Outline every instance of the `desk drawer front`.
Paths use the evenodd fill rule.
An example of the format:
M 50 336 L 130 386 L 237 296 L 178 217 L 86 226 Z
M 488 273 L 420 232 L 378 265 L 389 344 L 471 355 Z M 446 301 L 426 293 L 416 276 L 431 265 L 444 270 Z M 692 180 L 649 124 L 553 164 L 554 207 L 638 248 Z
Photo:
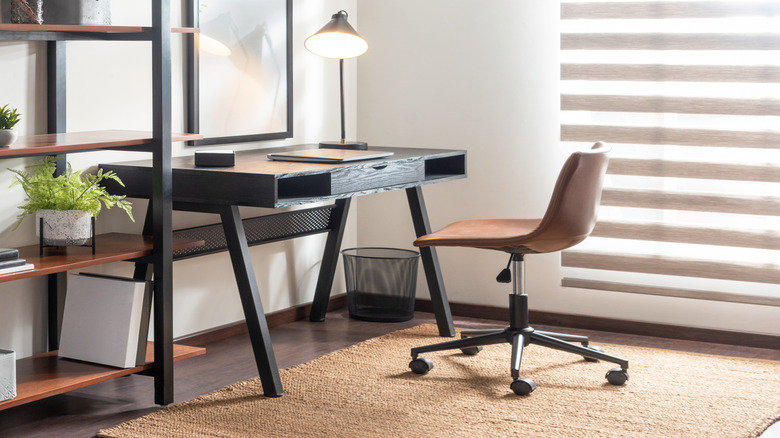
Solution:
M 348 167 L 334 171 L 331 175 L 331 194 L 338 194 L 408 183 L 423 180 L 425 176 L 425 167 L 423 159 L 416 159 L 378 164 L 374 166 Z

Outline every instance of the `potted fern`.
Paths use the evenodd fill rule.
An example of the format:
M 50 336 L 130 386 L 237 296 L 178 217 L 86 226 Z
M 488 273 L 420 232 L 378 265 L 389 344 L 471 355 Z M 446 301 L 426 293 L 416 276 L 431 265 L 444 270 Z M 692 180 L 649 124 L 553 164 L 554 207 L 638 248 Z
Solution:
M 17 207 L 22 210 L 17 217 L 16 229 L 27 215 L 36 215 L 36 234 L 40 239 L 41 233 L 40 225 L 43 218 L 43 245 L 55 246 L 84 245 L 92 236 L 92 219 L 97 217 L 102 207 L 110 208 L 116 206 L 125 211 L 134 222 L 131 203 L 119 195 L 111 195 L 100 183 L 106 180 L 113 180 L 123 186 L 122 182 L 113 171 L 105 172 L 100 168 L 95 174 L 74 171 L 69 163 L 63 174 L 55 176 L 57 158 L 48 156 L 40 161 L 27 167 L 30 171 L 9 170 L 17 175 L 10 186 L 21 185 L 26 195 L 25 204 Z
M 16 108 L 8 108 L 7 104 L 0 109 L 0 147 L 10 146 L 17 138 L 17 133 L 13 128 L 19 121 L 20 113 L 19 115 Z

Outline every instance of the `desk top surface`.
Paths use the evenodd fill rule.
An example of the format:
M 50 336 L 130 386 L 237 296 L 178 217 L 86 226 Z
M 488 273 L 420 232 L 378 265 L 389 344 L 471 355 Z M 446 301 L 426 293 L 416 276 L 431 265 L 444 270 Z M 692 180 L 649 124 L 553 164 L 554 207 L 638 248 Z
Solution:
M 267 158 L 267 153 L 314 148 L 318 145 L 299 145 L 286 147 L 237 151 L 235 167 L 195 167 L 194 156 L 176 157 L 172 159 L 173 201 L 208 204 L 225 204 L 276 208 L 408 188 L 447 181 L 466 177 L 466 152 L 462 150 L 380 147 L 369 146 L 370 150 L 392 152 L 388 157 L 342 163 L 321 163 L 274 161 Z M 125 187 L 109 187 L 110 192 L 131 197 L 150 197 L 152 180 L 152 160 L 144 160 L 111 164 L 101 164 L 102 169 L 114 171 L 124 181 Z
M 381 158 L 340 163 L 323 163 L 276 161 L 266 158 L 269 153 L 317 148 L 316 143 L 290 146 L 236 151 L 236 162 L 234 167 L 196 167 L 194 163 L 194 156 L 172 157 L 172 167 L 174 172 L 194 171 L 199 172 L 219 172 L 285 176 L 301 174 L 329 172 L 336 168 L 374 166 L 387 162 L 409 160 L 424 158 L 441 158 L 450 156 L 465 155 L 465 151 L 457 150 L 422 148 L 408 148 L 373 146 L 369 146 L 369 150 L 393 152 L 393 155 Z M 152 167 L 152 160 L 141 160 L 128 162 L 115 163 L 111 165 L 134 167 Z

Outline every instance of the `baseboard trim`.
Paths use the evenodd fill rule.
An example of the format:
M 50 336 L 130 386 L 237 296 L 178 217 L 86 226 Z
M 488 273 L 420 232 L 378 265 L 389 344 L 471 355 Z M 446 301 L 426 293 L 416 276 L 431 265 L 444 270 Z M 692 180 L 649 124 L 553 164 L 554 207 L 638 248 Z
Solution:
M 236 322 L 223 325 L 180 337 L 174 340 L 176 343 L 180 343 L 186 345 L 201 347 L 206 344 L 221 341 L 239 335 L 249 333 L 244 319 Z M 266 314 L 266 320 L 269 328 L 271 328 L 308 318 L 312 305 L 308 303 L 273 312 Z M 331 296 L 328 305 L 328 311 L 332 311 L 343 308 L 347 306 L 346 294 L 338 294 Z
M 640 322 L 582 315 L 566 314 L 531 310 L 530 317 L 532 323 L 546 325 L 667 338 L 780 350 L 780 336 L 691 327 L 654 323 Z M 193 346 L 200 346 L 247 333 L 246 325 L 243 320 L 177 338 L 175 342 Z M 468 317 L 508 322 L 509 312 L 507 308 L 491 306 L 451 302 L 450 307 L 453 316 Z M 310 313 L 311 303 L 291 307 L 267 314 L 266 318 L 269 328 L 296 321 L 306 319 Z M 339 294 L 331 297 L 328 306 L 328 312 L 347 307 L 346 294 Z M 415 306 L 416 311 L 432 312 L 433 308 L 430 299 L 416 299 Z
M 566 314 L 531 310 L 529 317 L 533 324 L 538 324 L 612 332 L 627 334 L 716 343 L 780 350 L 780 336 L 712 329 L 632 321 L 582 315 Z M 451 311 L 454 316 L 469 317 L 502 321 L 508 321 L 509 313 L 507 308 L 474 304 L 454 303 L 450 302 Z M 415 304 L 418 311 L 432 312 L 433 308 L 430 299 L 417 299 Z

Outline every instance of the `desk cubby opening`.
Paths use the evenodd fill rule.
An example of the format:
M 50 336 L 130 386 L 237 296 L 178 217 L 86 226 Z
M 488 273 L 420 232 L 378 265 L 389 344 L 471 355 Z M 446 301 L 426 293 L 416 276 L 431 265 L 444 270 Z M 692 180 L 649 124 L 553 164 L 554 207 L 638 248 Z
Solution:
M 313 198 L 321 196 L 329 196 L 331 193 L 331 181 L 329 172 L 319 174 L 305 175 L 279 178 L 277 182 L 277 199 L 302 198 Z
M 466 174 L 466 158 L 464 154 L 430 159 L 425 161 L 425 174 L 426 178 L 433 178 L 445 176 L 462 175 Z

